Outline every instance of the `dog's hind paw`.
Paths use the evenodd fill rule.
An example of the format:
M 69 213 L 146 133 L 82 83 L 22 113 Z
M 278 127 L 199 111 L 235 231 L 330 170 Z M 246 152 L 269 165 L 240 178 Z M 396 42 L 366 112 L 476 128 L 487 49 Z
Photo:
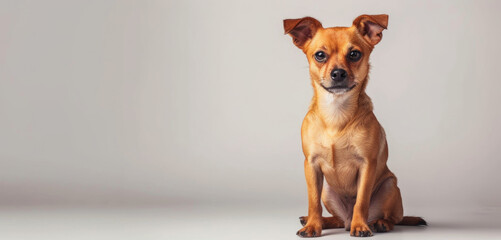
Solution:
M 303 216 L 299 217 L 300 222 L 302 226 L 305 226 L 307 222 L 307 217 L 306 216 Z

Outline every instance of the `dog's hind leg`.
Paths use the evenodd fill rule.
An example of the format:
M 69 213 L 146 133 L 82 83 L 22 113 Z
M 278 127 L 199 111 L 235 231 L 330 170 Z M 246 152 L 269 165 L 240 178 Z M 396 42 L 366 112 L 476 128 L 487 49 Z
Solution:
M 403 212 L 402 201 L 399 188 L 398 188 L 396 180 L 394 177 L 390 177 L 382 183 L 377 191 L 372 195 L 369 211 L 368 225 L 374 230 L 378 232 L 385 232 L 393 230 L 394 225 L 398 223 L 402 220 L 403 216 Z
M 353 211 L 353 207 L 355 203 L 355 198 L 351 197 L 341 196 L 334 191 L 327 183 L 324 183 L 322 194 L 322 200 L 326 210 L 341 222 L 343 223 L 342 226 L 348 231 L 350 230 L 351 222 Z

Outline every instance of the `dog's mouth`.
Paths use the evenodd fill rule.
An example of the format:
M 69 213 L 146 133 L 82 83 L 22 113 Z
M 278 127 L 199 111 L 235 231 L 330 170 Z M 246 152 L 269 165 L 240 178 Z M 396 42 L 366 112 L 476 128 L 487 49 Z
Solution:
M 355 83 L 351 86 L 338 86 L 326 87 L 321 84 L 322 87 L 327 91 L 331 93 L 339 94 L 348 92 L 356 87 L 357 84 Z

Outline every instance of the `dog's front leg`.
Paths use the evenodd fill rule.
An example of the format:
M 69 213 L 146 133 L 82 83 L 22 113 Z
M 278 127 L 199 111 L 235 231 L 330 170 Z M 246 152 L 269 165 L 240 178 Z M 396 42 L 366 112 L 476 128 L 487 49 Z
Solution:
M 307 185 L 309 207 L 308 208 L 308 219 L 306 225 L 301 229 L 297 233 L 298 236 L 305 237 L 317 237 L 321 235 L 322 225 L 322 208 L 320 200 L 321 198 L 321 193 L 323 182 L 323 175 L 319 165 L 315 163 L 314 158 L 310 158 L 305 160 L 304 165 L 305 174 Z
M 363 237 L 372 236 L 372 232 L 368 226 L 367 221 L 370 203 L 370 200 L 375 180 L 376 166 L 376 159 L 364 159 L 364 162 L 361 166 L 359 170 L 359 175 L 356 202 L 354 206 L 351 227 L 350 235 L 352 236 Z

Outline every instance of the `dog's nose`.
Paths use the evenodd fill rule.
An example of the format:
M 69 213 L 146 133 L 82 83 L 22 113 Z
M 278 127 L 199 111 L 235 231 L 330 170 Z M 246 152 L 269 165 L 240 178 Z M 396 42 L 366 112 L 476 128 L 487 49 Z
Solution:
M 335 82 L 340 82 L 346 79 L 347 75 L 347 72 L 343 69 L 334 69 L 331 73 L 331 79 Z

